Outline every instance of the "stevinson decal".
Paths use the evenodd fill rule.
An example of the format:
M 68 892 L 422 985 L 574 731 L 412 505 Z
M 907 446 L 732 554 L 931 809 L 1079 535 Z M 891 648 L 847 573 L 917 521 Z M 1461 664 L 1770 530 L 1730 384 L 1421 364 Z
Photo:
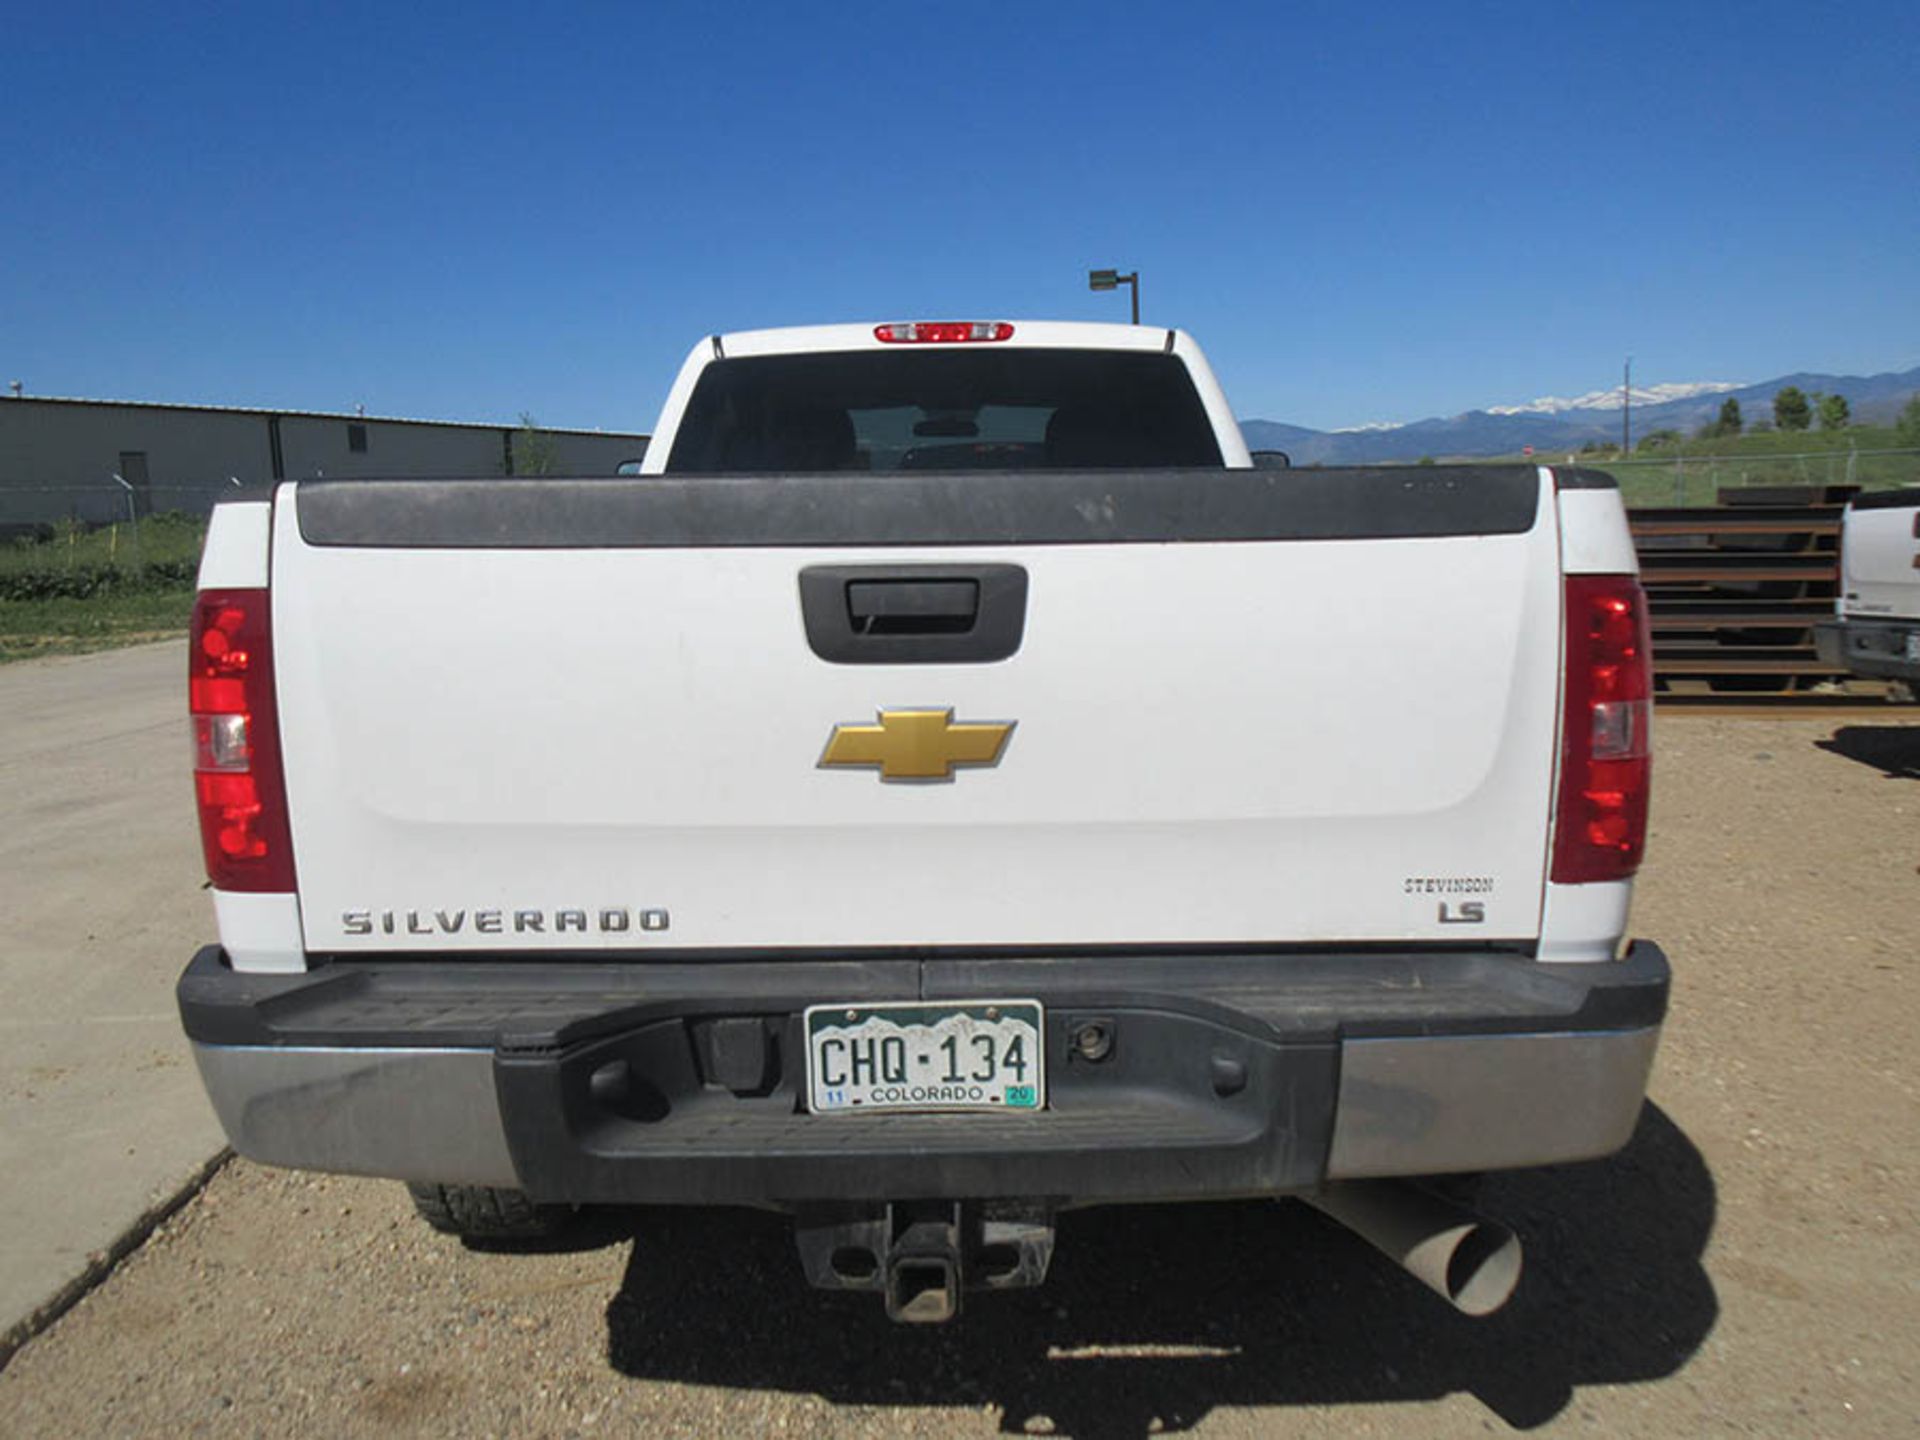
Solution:
M 1496 887 L 1493 878 L 1486 876 L 1409 876 L 1403 881 L 1403 893 L 1410 896 L 1456 897 L 1473 895 L 1490 896 Z M 1437 922 L 1444 925 L 1476 925 L 1485 923 L 1488 915 L 1484 901 L 1440 898 L 1437 903 Z
M 1452 876 L 1448 877 L 1407 877 L 1404 881 L 1404 893 L 1410 895 L 1440 895 L 1491 894 L 1496 886 L 1493 878 L 1482 876 Z
M 662 932 L 671 928 L 669 911 L 658 908 L 605 907 L 597 909 L 549 909 L 539 908 L 458 910 L 348 910 L 341 913 L 342 929 L 348 936 L 391 935 L 453 935 L 467 932 L 488 935 L 554 935 L 598 933 Z

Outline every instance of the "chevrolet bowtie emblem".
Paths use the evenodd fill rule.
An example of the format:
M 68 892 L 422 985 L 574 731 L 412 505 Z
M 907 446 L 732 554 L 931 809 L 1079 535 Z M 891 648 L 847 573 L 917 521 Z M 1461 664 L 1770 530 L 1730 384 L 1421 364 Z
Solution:
M 956 766 L 996 766 L 1014 727 L 1014 722 L 954 723 L 952 709 L 898 709 L 880 711 L 876 724 L 842 724 L 835 727 L 818 764 L 823 768 L 877 766 L 882 780 L 952 780 Z

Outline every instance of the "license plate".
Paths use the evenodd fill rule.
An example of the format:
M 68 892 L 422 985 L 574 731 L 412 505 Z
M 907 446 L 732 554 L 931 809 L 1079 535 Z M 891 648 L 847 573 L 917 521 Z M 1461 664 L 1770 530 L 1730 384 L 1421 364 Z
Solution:
M 1042 1006 L 1032 1001 L 984 1001 L 963 1003 L 856 1005 L 818 1005 L 806 1009 L 808 1107 L 816 1113 L 858 1111 L 1035 1111 L 1045 1106 Z
M 1920 662 L 1920 631 L 1908 633 L 1905 637 L 1905 659 L 1911 662 Z

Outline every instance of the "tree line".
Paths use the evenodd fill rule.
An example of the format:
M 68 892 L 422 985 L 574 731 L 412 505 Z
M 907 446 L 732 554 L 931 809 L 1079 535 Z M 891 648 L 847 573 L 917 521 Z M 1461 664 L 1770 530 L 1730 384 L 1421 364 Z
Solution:
M 1709 439 L 1775 431 L 1797 432 L 1810 430 L 1816 421 L 1822 431 L 1839 431 L 1853 427 L 1851 407 L 1844 395 L 1819 392 L 1807 393 L 1795 386 L 1784 386 L 1773 397 L 1771 420 L 1763 418 L 1748 425 L 1737 398 L 1724 398 L 1716 417 L 1697 428 L 1694 438 Z M 1910 397 L 1894 422 L 1896 442 L 1902 448 L 1920 448 L 1920 393 Z M 1634 449 L 1663 449 L 1682 442 L 1686 437 L 1678 429 L 1662 428 L 1643 434 Z M 1590 440 L 1581 446 L 1582 453 L 1618 451 L 1617 444 Z
M 1798 387 L 1789 385 L 1775 392 L 1772 403 L 1773 421 L 1770 427 L 1763 421 L 1753 426 L 1756 431 L 1772 428 L 1788 432 L 1809 430 L 1817 416 L 1820 429 L 1826 431 L 1844 430 L 1852 424 L 1850 404 L 1843 394 L 1815 392 L 1810 396 Z M 1741 434 L 1747 428 L 1738 399 L 1729 397 L 1722 402 L 1717 418 L 1703 425 L 1696 433 L 1699 438 L 1716 438 Z

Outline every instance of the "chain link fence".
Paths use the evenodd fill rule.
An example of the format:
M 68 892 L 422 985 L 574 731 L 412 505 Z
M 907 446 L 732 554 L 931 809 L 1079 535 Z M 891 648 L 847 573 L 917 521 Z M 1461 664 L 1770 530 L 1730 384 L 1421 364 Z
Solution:
M 154 484 L 134 483 L 109 472 L 96 483 L 59 485 L 24 483 L 0 483 L 0 539 L 49 538 L 56 529 L 77 525 L 87 528 L 124 524 L 135 525 L 157 515 L 176 512 L 204 518 L 223 494 L 229 494 L 241 485 L 240 478 L 231 476 L 190 483 Z
M 1629 507 L 1694 507 L 1715 505 L 1722 490 L 1783 486 L 1820 488 L 1842 486 L 1881 489 L 1920 483 L 1920 449 L 1848 450 L 1788 454 L 1716 456 L 1674 454 L 1671 458 L 1615 459 L 1583 456 L 1578 459 L 1615 475 Z
M 231 478 L 202 484 L 135 486 L 117 478 L 104 485 L 70 486 L 0 485 L 0 600 L 29 602 L 88 599 L 117 593 L 170 591 L 192 583 L 205 530 L 207 513 L 223 494 L 232 494 L 240 482 Z

